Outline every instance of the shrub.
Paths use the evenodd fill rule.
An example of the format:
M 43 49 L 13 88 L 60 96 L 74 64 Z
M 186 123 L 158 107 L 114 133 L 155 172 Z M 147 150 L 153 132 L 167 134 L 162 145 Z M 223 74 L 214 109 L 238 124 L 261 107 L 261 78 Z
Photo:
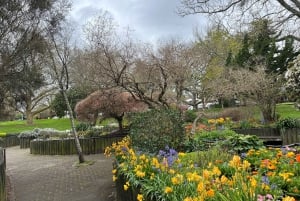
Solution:
M 249 121 L 245 120 L 241 121 L 240 120 L 239 127 L 242 129 L 248 129 L 252 127 L 251 123 Z
M 251 149 L 258 150 L 256 149 L 260 149 L 264 147 L 263 141 L 259 139 L 256 135 L 245 135 L 238 134 L 230 136 L 229 136 L 223 141 L 219 143 L 219 144 L 223 150 L 227 150 L 228 152 L 232 152 L 235 154 L 245 153 Z
M 131 120 L 130 135 L 132 142 L 133 146 L 138 150 L 151 153 L 156 153 L 160 150 L 164 149 L 167 144 L 170 148 L 180 149 L 181 145 L 184 140 L 184 132 L 183 121 L 181 117 L 181 113 L 177 110 L 173 109 L 162 109 L 158 110 L 154 109 L 146 112 L 140 113 L 133 115 Z
M 297 128 L 300 128 L 300 124 L 299 120 L 288 117 L 289 118 L 286 118 L 282 119 L 277 122 L 276 123 L 276 127 L 279 129 Z
M 67 132 L 61 131 L 56 130 L 52 128 L 42 128 L 44 129 L 37 128 L 33 129 L 35 130 L 29 131 L 25 131 L 21 132 L 18 136 L 20 138 L 44 138 L 42 139 L 53 137 L 61 137 L 59 138 L 67 137 Z
M 90 123 L 86 123 L 82 122 L 78 124 L 77 124 L 75 129 L 77 130 L 75 131 L 86 131 L 91 128 L 91 124 Z
M 197 115 L 196 111 L 194 110 L 187 110 L 186 112 L 185 110 L 184 117 L 184 121 L 187 122 L 192 122 L 196 119 Z
M 226 130 L 221 130 L 205 131 L 198 133 L 193 136 L 192 137 L 187 139 L 184 144 L 185 146 L 185 151 L 189 152 L 198 151 L 202 151 L 210 149 L 212 147 L 216 146 L 216 144 L 218 141 L 222 141 L 226 139 L 228 136 L 232 136 L 237 134 L 234 131 L 225 129 Z

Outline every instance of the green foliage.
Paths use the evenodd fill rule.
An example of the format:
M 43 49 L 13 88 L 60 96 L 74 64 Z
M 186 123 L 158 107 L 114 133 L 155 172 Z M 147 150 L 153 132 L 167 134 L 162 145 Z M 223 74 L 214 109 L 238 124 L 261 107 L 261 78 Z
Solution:
M 240 122 L 239 127 L 242 129 L 248 129 L 253 127 L 251 123 L 249 121 L 245 120 L 241 121 Z
M 199 151 L 187 153 L 186 156 L 180 161 L 184 164 L 187 164 L 193 161 L 193 163 L 197 164 L 197 167 L 202 168 L 204 169 L 208 167 L 210 163 L 214 163 L 217 161 L 229 161 L 232 157 L 232 155 L 227 152 L 225 152 L 222 150 L 216 147 L 212 147 L 212 148 L 205 151 Z
M 300 124 L 299 120 L 292 118 L 288 117 L 288 118 L 281 119 L 277 122 L 276 123 L 276 127 L 280 129 L 296 128 L 300 128 Z
M 212 147 L 216 146 L 219 141 L 222 141 L 226 139 L 227 137 L 237 135 L 234 131 L 225 129 L 226 130 L 221 130 L 205 131 L 195 134 L 195 136 L 193 136 L 187 139 L 184 144 L 185 144 L 185 150 L 188 152 L 198 151 L 201 150 L 201 151 L 208 150 Z
M 264 147 L 263 141 L 259 139 L 256 135 L 245 135 L 235 134 L 237 135 L 229 136 L 223 141 L 217 144 L 224 150 L 226 150 L 229 152 L 238 153 L 236 154 L 245 153 L 251 149 L 255 149 L 256 150 Z
M 52 108 L 55 112 L 58 117 L 62 117 L 65 116 L 65 111 L 67 111 L 68 110 L 63 96 L 61 93 L 57 93 L 54 100 L 52 101 L 51 106 Z M 75 106 L 78 101 L 86 97 L 87 95 L 87 93 L 80 90 L 74 89 L 69 89 L 71 90 L 67 91 L 67 95 L 72 109 L 74 111 Z
M 76 131 L 86 131 L 91 128 L 91 124 L 82 122 L 76 125 Z
M 248 34 L 245 34 L 244 38 L 243 39 L 243 45 L 239 52 L 238 53 L 235 59 L 235 62 L 240 66 L 244 67 L 246 63 L 250 56 L 249 47 L 249 38 Z
M 213 131 L 207 131 L 199 133 L 185 141 L 185 148 L 187 152 L 199 151 L 200 150 L 202 151 L 209 150 L 214 147 L 221 148 L 222 151 L 226 151 L 230 153 L 243 153 L 251 149 L 258 149 L 264 147 L 263 143 L 264 142 L 254 135 L 242 135 L 238 134 L 231 130 L 215 130 Z
M 158 110 L 156 109 L 141 113 L 138 113 L 133 116 L 131 121 L 130 136 L 132 140 L 133 146 L 137 149 L 145 152 L 156 153 L 160 150 L 164 149 L 166 145 L 172 148 L 179 150 L 184 139 L 184 134 L 183 121 L 181 117 L 181 113 L 177 110 L 171 109 L 162 109 Z
M 292 38 L 288 37 L 283 40 L 284 44 L 281 44 L 280 47 L 276 44 L 279 35 L 271 27 L 271 21 L 263 19 L 259 19 L 252 22 L 250 30 L 244 35 L 243 44 L 238 53 L 234 55 L 234 59 L 231 59 L 231 65 L 237 65 L 241 67 L 245 67 L 250 66 L 251 69 L 257 62 L 257 58 L 259 58 L 261 62 L 265 63 L 267 67 L 267 72 L 272 72 L 281 74 L 285 72 L 287 68 L 289 62 L 293 60 L 298 53 L 294 50 L 294 41 Z
M 184 121 L 187 122 L 192 122 L 196 119 L 197 115 L 196 111 L 194 110 L 187 110 L 184 114 Z

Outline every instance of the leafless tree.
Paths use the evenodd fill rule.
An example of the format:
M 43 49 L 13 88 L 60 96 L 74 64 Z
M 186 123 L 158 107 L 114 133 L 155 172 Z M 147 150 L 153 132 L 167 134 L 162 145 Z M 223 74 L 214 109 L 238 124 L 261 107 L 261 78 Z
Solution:
M 224 0 L 181 0 L 181 5 L 178 12 L 182 15 L 197 14 L 206 14 L 210 16 L 218 17 L 222 17 L 223 23 L 225 19 L 227 23 L 234 22 L 235 29 L 241 24 L 245 23 L 245 24 L 259 18 L 266 18 L 273 22 L 274 28 L 280 29 L 284 36 L 288 36 L 292 37 L 300 42 L 299 31 L 298 33 L 299 25 L 298 27 L 300 16 L 300 1 L 296 0 Z M 238 21 L 233 20 L 238 18 Z
M 79 163 L 85 162 L 84 158 L 78 137 L 75 125 L 75 121 L 72 109 L 67 95 L 67 91 L 69 87 L 69 70 L 72 59 L 72 56 L 70 44 L 70 32 L 68 31 L 66 32 L 61 32 L 53 34 L 54 33 L 49 33 L 49 45 L 48 49 L 49 59 L 49 72 L 52 76 L 53 80 L 54 80 L 63 96 L 68 109 L 71 126 L 73 137 L 74 135 L 76 149 L 78 154 L 79 159 Z
M 230 90 L 234 93 L 242 96 L 255 102 L 261 111 L 264 122 L 271 122 L 276 120 L 276 116 L 275 112 L 276 108 L 276 102 L 281 92 L 281 82 L 279 78 L 274 75 L 265 73 L 265 66 L 256 66 L 255 70 L 242 69 L 232 70 L 228 73 L 228 77 L 230 81 L 231 85 Z
M 129 32 L 125 32 L 122 36 L 117 33 L 116 26 L 108 13 L 101 13 L 95 20 L 88 23 L 86 27 L 88 46 L 81 61 L 88 61 L 84 68 L 89 69 L 91 73 L 84 73 L 87 78 L 92 80 L 93 85 L 101 89 L 120 87 L 142 100 L 151 107 L 168 107 L 170 102 L 176 102 L 176 94 L 172 101 L 170 97 L 174 97 L 172 89 L 176 90 L 178 95 L 177 100 L 179 100 L 182 93 L 182 86 L 183 82 L 181 77 L 185 75 L 185 67 L 182 62 L 183 56 L 180 52 L 183 50 L 183 46 L 172 42 L 161 46 L 156 52 L 152 47 L 145 45 L 141 45 L 133 41 L 130 36 Z M 98 86 L 94 84 L 97 82 Z

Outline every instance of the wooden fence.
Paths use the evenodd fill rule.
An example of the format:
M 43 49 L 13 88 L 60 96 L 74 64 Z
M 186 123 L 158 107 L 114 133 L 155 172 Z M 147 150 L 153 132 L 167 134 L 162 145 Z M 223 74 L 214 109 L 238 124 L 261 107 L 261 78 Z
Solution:
M 23 149 L 31 148 L 30 147 L 30 142 L 35 139 L 37 138 L 35 137 L 22 137 L 21 136 L 20 141 L 19 145 L 20 143 L 20 148 Z
M 289 129 L 281 130 L 282 140 L 282 145 L 287 145 L 296 143 L 300 143 L 300 128 L 292 128 L 294 129 Z
M 246 134 L 255 135 L 257 136 L 264 141 L 265 144 L 270 145 L 287 145 L 300 142 L 300 128 L 286 129 L 282 130 L 275 128 L 252 128 L 248 129 L 234 129 L 234 131 L 240 134 Z
M 6 201 L 6 172 L 5 174 L 6 168 L 6 162 L 5 149 L 4 149 L 0 147 L 0 201 Z
M 8 134 L 4 137 L 1 137 L 0 142 L 0 146 L 3 147 L 9 147 L 16 146 L 20 145 L 20 139 L 18 138 L 18 134 Z
M 73 138 L 68 138 L 66 139 L 44 139 L 46 140 L 38 139 L 32 140 L 30 143 L 30 153 L 32 154 L 49 155 L 66 155 L 77 154 L 75 143 Z M 122 140 L 122 138 L 125 136 L 121 135 L 120 136 L 110 137 L 104 137 L 106 136 L 101 137 L 85 138 L 81 138 L 79 139 L 83 153 L 86 154 L 91 154 L 104 153 L 106 147 L 111 145 L 115 142 Z

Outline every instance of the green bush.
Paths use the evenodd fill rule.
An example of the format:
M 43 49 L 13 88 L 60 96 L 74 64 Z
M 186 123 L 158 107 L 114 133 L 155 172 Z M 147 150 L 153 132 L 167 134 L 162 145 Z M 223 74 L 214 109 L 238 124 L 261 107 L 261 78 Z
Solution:
M 142 113 L 138 113 L 132 116 L 131 119 L 130 135 L 132 142 L 133 146 L 138 150 L 145 152 L 154 153 L 158 153 L 158 151 L 164 149 L 167 145 L 172 148 L 179 150 L 181 149 L 182 143 L 184 140 L 184 131 L 183 122 L 181 114 L 178 110 L 170 109 L 162 109 L 158 110 L 154 109 Z
M 249 135 L 235 134 L 237 135 L 228 136 L 225 140 L 218 143 L 219 146 L 221 146 L 222 150 L 226 150 L 231 153 L 238 154 L 245 153 L 251 149 L 255 149 L 256 150 L 264 147 L 263 141 L 260 139 L 255 135 Z
M 197 114 L 195 110 L 187 110 L 184 114 L 184 121 L 187 122 L 192 122 L 197 118 Z
M 91 127 L 92 126 L 88 123 L 80 122 L 82 123 L 77 124 L 75 129 L 77 130 L 75 131 L 86 131 L 90 129 Z
M 201 131 L 203 132 L 198 133 L 191 137 L 186 140 L 184 144 L 186 146 L 184 147 L 186 152 L 201 151 L 207 150 L 211 148 L 212 147 L 216 146 L 216 143 L 219 141 L 225 140 L 228 136 L 233 136 L 237 134 L 234 131 L 225 129 L 226 130 Z
M 293 118 L 287 117 L 289 118 L 280 119 L 280 120 L 276 122 L 276 128 L 281 129 L 296 128 L 300 128 L 300 124 L 299 120 Z

